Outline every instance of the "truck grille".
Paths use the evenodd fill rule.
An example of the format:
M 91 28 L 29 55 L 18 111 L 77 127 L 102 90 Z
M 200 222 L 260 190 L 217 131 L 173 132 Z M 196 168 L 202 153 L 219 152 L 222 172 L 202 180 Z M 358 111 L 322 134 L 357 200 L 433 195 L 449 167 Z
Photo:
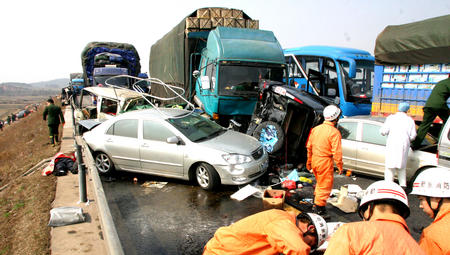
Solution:
M 252 155 L 252 157 L 256 160 L 260 159 L 263 156 L 264 152 L 263 148 L 261 145 L 257 150 L 253 151 L 251 155 Z

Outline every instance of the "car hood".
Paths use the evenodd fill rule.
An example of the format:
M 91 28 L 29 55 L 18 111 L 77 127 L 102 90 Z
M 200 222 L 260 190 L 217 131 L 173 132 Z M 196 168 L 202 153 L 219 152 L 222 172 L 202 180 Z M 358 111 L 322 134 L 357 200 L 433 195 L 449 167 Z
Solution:
M 245 155 L 250 155 L 254 151 L 262 145 L 255 139 L 255 138 L 245 134 L 231 130 L 227 130 L 226 132 L 216 137 L 206 141 L 200 143 L 203 145 L 215 149 L 223 151 L 230 153 L 237 153 Z

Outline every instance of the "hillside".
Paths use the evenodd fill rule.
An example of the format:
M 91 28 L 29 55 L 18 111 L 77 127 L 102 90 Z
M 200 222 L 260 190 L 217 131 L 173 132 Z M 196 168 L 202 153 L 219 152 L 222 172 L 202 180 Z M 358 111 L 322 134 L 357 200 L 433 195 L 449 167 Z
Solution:
M 0 241 L 0 254 L 50 254 L 50 227 L 47 226 L 49 219 L 51 204 L 54 199 L 56 187 L 56 176 L 41 176 L 41 168 L 25 177 L 21 175 L 41 161 L 54 155 L 60 148 L 48 145 L 49 140 L 46 122 L 42 120 L 42 115 L 45 104 L 41 104 L 37 111 L 5 128 L 0 133 L 0 187 L 7 187 L 0 191 Z
M 26 83 L 10 82 L 0 83 L 0 95 L 5 96 L 29 96 L 52 95 L 56 95 L 60 93 L 62 88 L 68 86 L 69 79 L 56 79 L 54 80 L 32 83 L 28 84 Z

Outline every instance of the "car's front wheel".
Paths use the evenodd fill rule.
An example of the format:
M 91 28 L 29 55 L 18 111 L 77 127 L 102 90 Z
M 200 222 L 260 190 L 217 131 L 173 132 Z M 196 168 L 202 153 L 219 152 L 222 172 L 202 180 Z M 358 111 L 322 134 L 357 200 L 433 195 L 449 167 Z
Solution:
M 95 164 L 97 169 L 100 173 L 105 175 L 107 174 L 111 174 L 114 170 L 114 165 L 108 155 L 102 152 L 98 152 L 100 153 L 96 153 L 95 158 Z
M 220 178 L 214 167 L 206 163 L 201 163 L 196 167 L 195 174 L 198 183 L 200 187 L 206 190 L 212 190 L 219 186 L 220 184 Z

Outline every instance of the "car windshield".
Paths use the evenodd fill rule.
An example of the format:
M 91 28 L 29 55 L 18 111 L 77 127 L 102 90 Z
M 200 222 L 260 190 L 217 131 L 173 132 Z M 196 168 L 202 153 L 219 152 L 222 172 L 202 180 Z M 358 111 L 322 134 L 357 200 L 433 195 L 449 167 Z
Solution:
M 356 78 L 350 78 L 348 73 L 349 69 L 349 65 L 348 62 L 342 61 L 339 62 L 344 77 L 347 94 L 348 101 L 367 101 L 369 102 L 372 97 L 372 93 L 374 78 L 374 62 L 370 61 L 356 60 Z
M 218 124 L 195 113 L 186 115 L 180 118 L 171 118 L 167 120 L 171 124 L 190 140 L 194 142 L 198 142 L 204 140 L 210 139 L 219 135 L 225 131 L 223 127 Z
M 108 84 L 123 87 L 128 87 L 129 83 L 128 82 L 128 78 L 126 77 L 105 76 L 94 76 L 94 83 L 97 87 L 99 84 L 106 85 L 106 80 L 108 80 Z
M 221 63 L 219 69 L 219 94 L 222 95 L 236 96 L 249 95 L 256 95 L 259 89 L 258 85 L 261 79 L 283 82 L 284 68 L 282 65 L 255 64 L 243 63 L 236 63 L 232 62 L 230 63 Z

